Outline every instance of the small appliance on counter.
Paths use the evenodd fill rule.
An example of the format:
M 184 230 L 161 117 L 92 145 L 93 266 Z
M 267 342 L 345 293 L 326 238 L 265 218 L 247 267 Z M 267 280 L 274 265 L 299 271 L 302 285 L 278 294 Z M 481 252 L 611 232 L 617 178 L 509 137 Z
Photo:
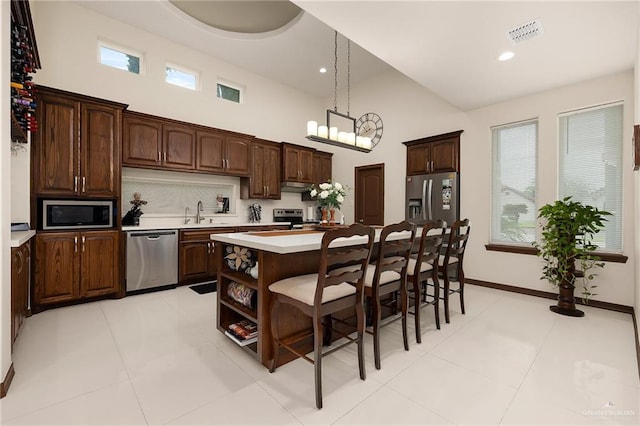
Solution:
M 301 229 L 303 226 L 303 209 L 288 208 L 283 209 L 273 209 L 273 222 L 291 222 L 290 229 Z

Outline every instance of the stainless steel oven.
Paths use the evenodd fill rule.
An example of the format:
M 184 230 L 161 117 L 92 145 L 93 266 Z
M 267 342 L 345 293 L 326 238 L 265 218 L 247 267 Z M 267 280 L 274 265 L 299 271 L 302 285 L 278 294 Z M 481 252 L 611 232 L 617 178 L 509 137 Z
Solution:
M 104 228 L 112 228 L 116 225 L 115 216 L 115 200 L 66 200 L 40 199 L 38 209 L 38 229 L 47 230 L 85 229 Z
M 294 208 L 290 209 L 273 209 L 273 222 L 290 222 L 290 229 L 299 229 L 303 227 L 303 209 L 297 209 Z

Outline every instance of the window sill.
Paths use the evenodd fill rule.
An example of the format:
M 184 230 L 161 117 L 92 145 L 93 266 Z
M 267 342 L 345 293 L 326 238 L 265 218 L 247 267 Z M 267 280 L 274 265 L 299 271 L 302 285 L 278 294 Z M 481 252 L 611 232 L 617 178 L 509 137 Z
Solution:
M 531 247 L 515 245 L 495 244 L 486 244 L 484 248 L 488 251 L 494 251 L 530 255 L 537 255 L 538 251 L 535 247 Z M 628 256 L 616 253 L 594 252 L 593 254 L 599 257 L 603 262 L 622 263 L 626 263 L 628 259 Z

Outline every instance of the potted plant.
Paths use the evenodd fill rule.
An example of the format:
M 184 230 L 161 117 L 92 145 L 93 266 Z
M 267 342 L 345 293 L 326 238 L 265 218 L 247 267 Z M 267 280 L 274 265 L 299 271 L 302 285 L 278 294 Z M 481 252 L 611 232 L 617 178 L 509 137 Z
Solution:
M 589 284 L 596 275 L 591 270 L 605 266 L 598 257 L 593 255 L 598 246 L 592 242 L 594 235 L 598 233 L 611 213 L 571 200 L 571 196 L 547 205 L 540 207 L 538 218 L 542 220 L 541 242 L 533 244 L 539 251 L 538 255 L 543 259 L 543 275 L 540 279 L 546 279 L 559 290 L 558 301 L 557 305 L 549 307 L 553 311 L 560 314 L 572 316 L 583 316 L 584 312 L 576 309 L 574 291 L 577 280 L 582 280 L 582 299 L 587 304 L 590 296 L 596 295 L 591 291 L 597 286 Z

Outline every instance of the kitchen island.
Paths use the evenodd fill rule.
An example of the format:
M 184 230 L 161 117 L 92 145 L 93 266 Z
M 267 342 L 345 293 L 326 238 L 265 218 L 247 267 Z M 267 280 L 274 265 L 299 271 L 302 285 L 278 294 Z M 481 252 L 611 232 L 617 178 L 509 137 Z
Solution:
M 251 343 L 242 346 L 267 368 L 272 357 L 272 341 L 270 308 L 271 294 L 268 288 L 273 282 L 293 276 L 318 272 L 320 252 L 323 231 L 306 230 L 250 232 L 240 233 L 212 234 L 210 238 L 215 241 L 218 267 L 217 315 L 216 322 L 219 331 L 228 334 L 231 325 L 247 319 L 257 325 L 257 339 Z M 285 319 L 280 321 L 280 334 L 284 336 L 309 330 L 312 326 L 309 318 L 290 306 L 282 305 L 280 316 Z M 350 239 L 336 240 L 335 246 L 349 246 L 367 241 L 365 237 L 355 237 Z M 295 358 L 289 351 L 281 351 L 279 363 L 284 364 Z M 251 292 L 251 297 L 239 298 L 234 296 L 234 291 L 238 289 L 238 285 L 249 291 L 240 292 L 246 296 Z M 310 351 L 314 348 L 311 336 L 302 346 Z M 257 278 L 252 277 L 250 271 L 257 260 Z M 376 242 L 379 238 L 381 230 L 376 229 Z M 231 285 L 232 291 L 228 291 Z

